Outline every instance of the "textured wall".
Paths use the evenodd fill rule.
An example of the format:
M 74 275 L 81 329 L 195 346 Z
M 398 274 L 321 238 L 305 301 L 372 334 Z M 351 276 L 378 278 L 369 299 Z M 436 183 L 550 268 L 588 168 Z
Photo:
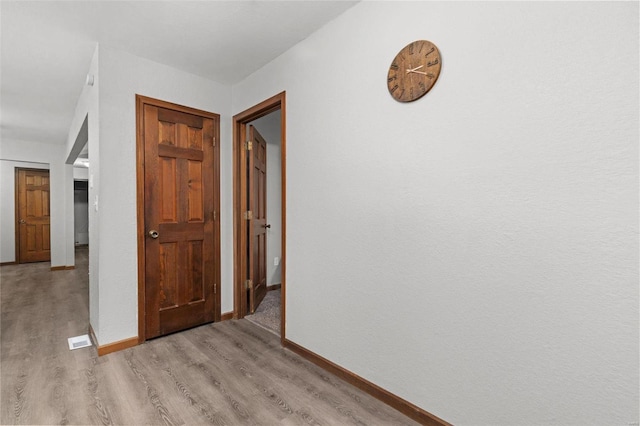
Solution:
M 74 176 L 83 174 L 88 181 L 88 208 L 89 270 L 89 308 L 90 324 L 100 344 L 110 343 L 104 341 L 100 333 L 100 233 L 99 223 L 100 189 L 100 127 L 99 104 L 100 81 L 99 58 L 99 49 L 96 45 L 87 74 L 94 76 L 94 86 L 83 84 L 68 135 L 65 151 L 65 159 L 69 162 L 76 161 L 72 152 L 79 153 L 86 143 L 90 158 L 90 168 L 85 172 L 73 171 Z M 74 211 L 73 196 L 73 185 L 70 189 L 71 197 L 66 204 L 67 213 Z M 81 132 L 85 117 L 87 121 L 87 137 L 78 137 Z M 74 233 L 74 228 L 70 228 L 70 243 L 73 247 L 75 238 Z
M 287 93 L 287 338 L 444 418 L 458 425 L 571 424 L 629 424 L 638 419 L 638 3 L 510 2 L 502 3 L 362 2 L 233 88 L 233 114 L 286 89 Z M 443 64 L 440 80 L 426 97 L 412 104 L 398 104 L 387 93 L 386 74 L 392 58 L 407 42 L 428 38 L 441 49 Z
M 230 101 L 230 88 L 188 73 L 113 49 L 99 46 L 99 143 L 94 147 L 91 142 L 91 121 L 89 125 L 89 150 L 94 181 L 99 183 L 99 193 L 90 193 L 90 206 L 99 194 L 99 210 L 89 225 L 99 233 L 99 283 L 94 292 L 98 294 L 99 329 L 95 330 L 101 345 L 137 336 L 137 236 L 136 203 L 136 134 L 135 95 L 138 94 L 221 114 L 221 186 L 228 189 L 221 195 L 222 257 L 222 312 L 231 311 L 233 306 L 232 285 L 232 247 L 230 118 L 228 112 Z M 99 160 L 94 170 L 93 158 L 97 151 Z M 89 240 L 93 247 L 93 233 Z

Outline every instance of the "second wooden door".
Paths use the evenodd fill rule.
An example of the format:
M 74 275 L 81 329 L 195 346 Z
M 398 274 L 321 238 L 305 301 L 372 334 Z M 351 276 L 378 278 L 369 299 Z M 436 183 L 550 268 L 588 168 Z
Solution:
M 18 243 L 17 258 L 18 263 L 50 261 L 50 187 L 48 170 L 22 169 L 16 169 L 17 217 L 17 239 Z

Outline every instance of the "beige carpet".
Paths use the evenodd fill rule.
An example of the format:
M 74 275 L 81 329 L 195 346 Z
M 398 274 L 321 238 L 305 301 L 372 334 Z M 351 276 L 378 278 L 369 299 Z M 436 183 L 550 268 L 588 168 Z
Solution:
M 258 307 L 254 314 L 245 316 L 246 319 L 275 333 L 280 335 L 281 319 L 281 292 L 279 288 L 278 290 L 268 291 L 263 300 Z

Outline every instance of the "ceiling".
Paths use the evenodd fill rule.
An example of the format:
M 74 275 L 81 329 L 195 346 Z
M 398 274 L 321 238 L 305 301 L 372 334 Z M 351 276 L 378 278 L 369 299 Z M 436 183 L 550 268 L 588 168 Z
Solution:
M 351 1 L 68 1 L 13 1 L 1 0 L 0 7 L 0 139 L 64 144 L 96 43 L 122 50 L 228 85 L 237 83 L 272 60 L 356 3 Z

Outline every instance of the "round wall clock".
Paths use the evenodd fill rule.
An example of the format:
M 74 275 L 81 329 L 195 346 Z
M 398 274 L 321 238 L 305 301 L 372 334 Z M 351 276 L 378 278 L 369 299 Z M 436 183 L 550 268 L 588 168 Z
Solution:
M 441 57 L 438 49 L 432 42 L 425 40 L 417 40 L 407 45 L 396 55 L 389 68 L 387 80 L 389 92 L 393 98 L 400 102 L 409 102 L 417 100 L 426 94 L 433 86 L 437 80 L 441 69 Z

